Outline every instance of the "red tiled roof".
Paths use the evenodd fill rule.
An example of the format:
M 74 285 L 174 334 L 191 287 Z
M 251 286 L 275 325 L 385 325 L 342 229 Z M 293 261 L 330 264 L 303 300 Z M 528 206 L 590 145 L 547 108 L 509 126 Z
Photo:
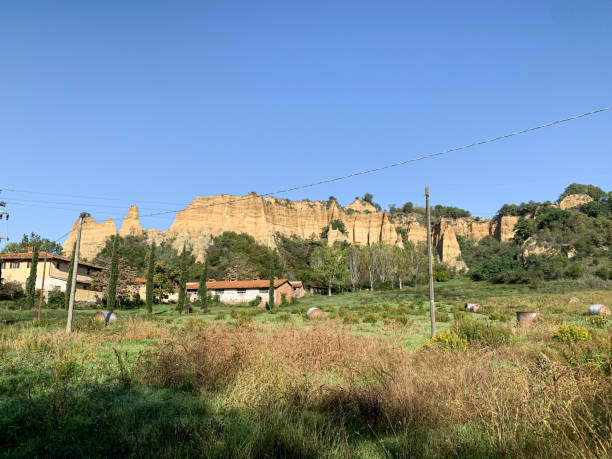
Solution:
M 270 283 L 269 280 L 238 280 L 234 281 L 207 281 L 206 284 L 207 289 L 215 290 L 216 289 L 259 289 L 268 288 Z M 199 282 L 186 283 L 187 290 L 194 290 L 199 288 Z M 286 279 L 275 279 L 274 286 L 276 289 L 285 283 L 290 282 Z
M 138 277 L 134 279 L 135 283 L 144 284 L 146 284 L 146 278 L 144 278 Z
M 0 254 L 0 260 L 31 260 L 34 253 L 25 252 L 23 253 L 12 253 Z M 39 261 L 42 262 L 45 258 L 49 261 L 57 260 L 61 261 L 70 262 L 70 258 L 42 251 L 39 254 Z M 85 266 L 96 269 L 101 270 L 105 268 L 88 262 L 79 261 L 79 265 Z
M 303 287 L 303 285 L 301 281 L 290 281 L 290 284 L 294 287 Z

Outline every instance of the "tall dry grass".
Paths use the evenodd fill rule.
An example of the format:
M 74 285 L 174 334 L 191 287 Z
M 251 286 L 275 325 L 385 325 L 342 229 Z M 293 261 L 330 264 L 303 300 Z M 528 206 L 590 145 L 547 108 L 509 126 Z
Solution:
M 372 338 L 357 338 L 341 327 L 316 326 L 311 329 L 288 326 L 276 331 L 249 325 L 242 327 L 210 327 L 199 333 L 166 340 L 149 352 L 142 354 L 133 371 L 140 383 L 215 393 L 225 405 L 251 410 L 264 417 L 271 411 L 287 410 L 300 413 L 310 410 L 326 413 L 342 425 L 361 425 L 373 432 L 382 432 L 398 443 L 409 440 L 416 430 L 447 432 L 427 441 L 445 441 L 451 453 L 460 440 L 455 431 L 460 425 L 475 429 L 491 450 L 501 455 L 518 456 L 608 457 L 612 452 L 612 382 L 605 369 L 596 365 L 571 363 L 564 356 L 569 349 L 536 343 L 521 347 L 505 346 L 472 348 L 465 352 L 451 352 L 434 347 L 408 352 L 392 341 Z

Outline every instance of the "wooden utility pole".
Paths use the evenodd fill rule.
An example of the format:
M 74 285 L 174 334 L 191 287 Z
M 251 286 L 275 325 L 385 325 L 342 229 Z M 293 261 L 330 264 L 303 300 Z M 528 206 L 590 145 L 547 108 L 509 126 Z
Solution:
M 81 213 L 78 224 L 73 266 L 73 275 L 71 284 L 70 289 L 70 294 L 66 332 L 71 334 L 72 328 L 73 316 L 75 296 L 76 290 L 76 283 L 78 275 L 78 263 L 79 259 L 80 243 L 83 219 L 88 214 L 84 213 Z
M 432 339 L 436 333 L 435 312 L 434 299 L 433 274 L 432 247 L 431 228 L 431 221 L 429 197 L 429 187 L 425 187 L 426 199 L 427 230 L 428 267 L 429 271 L 429 283 L 430 305 L 431 334 Z
M 47 262 L 48 256 L 48 252 L 46 252 L 45 259 L 44 258 L 43 272 L 42 281 L 41 285 L 39 302 L 38 315 L 38 321 L 40 321 L 41 317 L 42 302 L 43 300 L 44 291 L 45 279 Z

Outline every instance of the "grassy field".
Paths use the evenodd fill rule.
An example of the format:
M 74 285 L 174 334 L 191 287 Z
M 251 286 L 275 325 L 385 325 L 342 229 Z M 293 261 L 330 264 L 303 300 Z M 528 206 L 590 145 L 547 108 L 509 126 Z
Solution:
M 397 291 L 349 293 L 332 296 L 308 296 L 273 313 L 246 305 L 214 305 L 210 311 L 179 315 L 171 305 L 158 305 L 151 316 L 140 310 L 118 311 L 119 322 L 107 327 L 91 321 L 93 309 L 77 309 L 73 335 L 64 334 L 66 311 L 44 309 L 40 323 L 34 311 L 14 310 L 10 303 L 0 303 L 0 457 L 64 456 L 249 457 L 609 457 L 612 452 L 611 321 L 588 318 L 586 311 L 590 303 L 612 304 L 612 289 L 589 289 L 577 283 L 547 283 L 536 287 L 498 286 L 456 279 L 436 286 L 439 336 L 429 343 L 429 307 L 425 286 Z M 529 328 L 516 327 L 515 311 L 539 309 L 542 314 Z M 326 312 L 323 321 L 309 322 L 304 312 L 314 305 Z M 484 311 L 467 314 L 462 307 L 466 301 L 482 303 Z M 580 302 L 569 304 L 569 297 L 578 297 Z

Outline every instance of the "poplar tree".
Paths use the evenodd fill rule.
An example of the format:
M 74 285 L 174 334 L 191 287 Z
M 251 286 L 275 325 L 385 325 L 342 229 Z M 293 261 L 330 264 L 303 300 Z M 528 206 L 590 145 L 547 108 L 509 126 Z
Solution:
M 154 281 L 155 254 L 156 245 L 154 241 L 151 246 L 148 258 L 148 265 L 146 281 L 146 300 L 145 300 L 147 311 L 152 314 L 153 308 Z
M 76 241 L 75 241 L 70 259 L 68 270 L 68 277 L 67 277 L 65 293 L 64 298 L 64 304 L 66 310 L 69 306 L 70 296 L 70 290 L 72 283 L 73 274 L 74 266 L 74 260 L 76 248 Z
M 30 274 L 26 282 L 27 303 L 30 309 L 35 307 L 36 293 L 35 295 L 36 289 L 37 267 L 39 255 L 39 249 L 38 244 L 35 244 L 30 265 Z
M 119 272 L 118 266 L 119 258 L 119 239 L 118 234 L 114 236 L 110 270 L 109 277 L 109 281 L 107 289 L 107 307 L 112 311 L 116 306 L 117 300 L 116 293 L 117 283 Z
M 176 310 L 180 313 L 182 313 L 185 307 L 186 301 L 186 278 L 187 274 L 186 257 L 186 247 L 184 244 L 183 249 L 181 256 L 180 266 L 179 287 L 177 307 Z
M 200 280 L 198 291 L 198 294 L 201 306 L 204 311 L 207 311 L 208 303 L 208 294 L 207 290 L 206 283 L 208 279 L 208 257 L 206 257 L 202 274 Z
M 271 311 L 275 306 L 275 299 L 274 278 L 274 265 L 272 262 L 270 266 L 269 293 L 269 297 L 268 304 Z

